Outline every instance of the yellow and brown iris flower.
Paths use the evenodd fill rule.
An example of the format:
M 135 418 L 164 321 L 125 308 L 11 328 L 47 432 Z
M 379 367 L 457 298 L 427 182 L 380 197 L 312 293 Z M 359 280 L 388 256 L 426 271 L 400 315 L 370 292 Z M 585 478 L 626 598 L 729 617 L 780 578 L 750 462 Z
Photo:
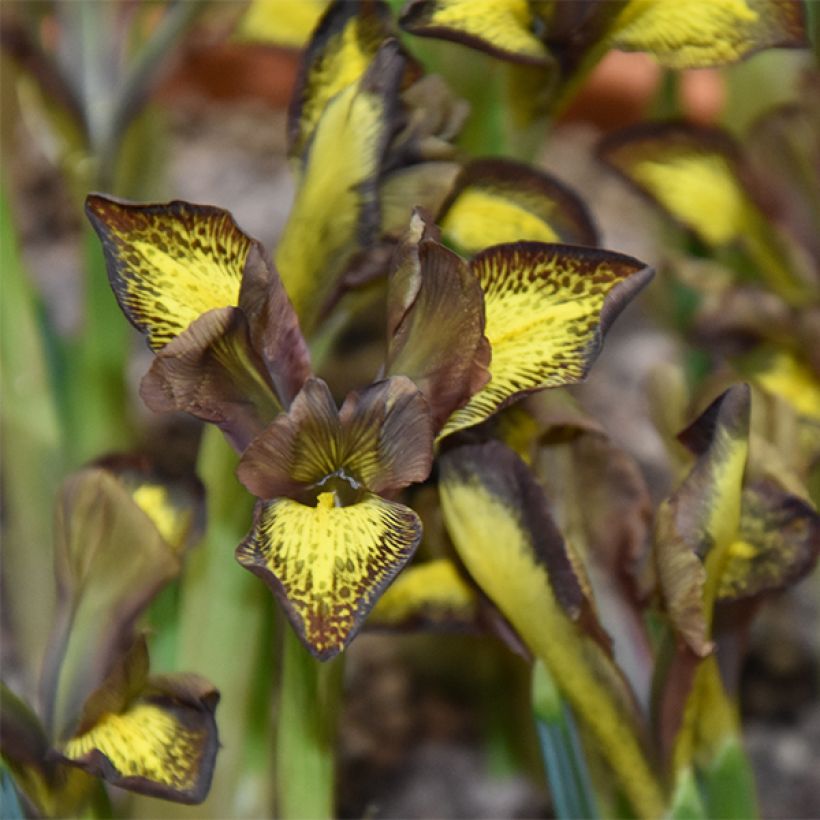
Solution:
M 179 574 L 185 549 L 199 537 L 203 519 L 202 488 L 196 481 L 165 482 L 140 462 L 117 457 L 92 465 L 69 477 L 61 488 L 56 517 L 55 565 L 59 595 L 55 625 L 45 659 L 39 695 L 43 710 L 39 718 L 23 701 L 4 689 L 0 703 L 0 750 L 22 792 L 37 812 L 50 816 L 72 816 L 88 796 L 96 777 L 130 790 L 178 802 L 197 803 L 206 799 L 219 743 L 214 713 L 220 695 L 209 682 L 193 674 L 151 676 L 145 637 L 135 632 L 135 622 L 159 590 Z
M 338 411 L 325 383 L 313 377 L 299 323 L 282 284 L 260 246 L 240 231 L 226 211 L 176 202 L 166 206 L 129 205 L 93 195 L 87 209 L 104 245 L 111 283 L 124 312 L 145 335 L 157 356 L 141 387 L 146 402 L 156 410 L 182 410 L 219 425 L 243 456 L 238 475 L 260 499 L 254 529 L 237 553 L 240 561 L 265 579 L 280 596 L 296 630 L 319 657 L 331 657 L 350 641 L 381 591 L 409 559 L 421 536 L 416 513 L 390 499 L 405 486 L 426 479 L 432 463 L 434 440 L 475 425 L 528 392 L 581 380 L 595 359 L 608 324 L 651 276 L 651 270 L 630 257 L 590 248 L 528 242 L 495 245 L 466 261 L 437 242 L 435 230 L 416 215 L 408 238 L 398 252 L 388 295 L 388 351 L 382 380 L 352 393 Z

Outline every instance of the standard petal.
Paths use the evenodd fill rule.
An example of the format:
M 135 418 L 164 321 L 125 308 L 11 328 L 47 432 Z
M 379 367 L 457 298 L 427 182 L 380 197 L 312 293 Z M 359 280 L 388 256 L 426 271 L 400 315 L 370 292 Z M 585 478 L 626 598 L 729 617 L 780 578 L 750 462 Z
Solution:
M 502 58 L 528 63 L 545 64 L 551 59 L 547 48 L 534 33 L 535 18 L 530 3 L 525 0 L 494 0 L 490 2 L 476 2 L 472 0 L 413 0 L 402 13 L 400 24 L 403 29 L 415 35 L 440 38 L 464 44 Z
M 258 504 L 253 530 L 237 551 L 237 560 L 264 580 L 279 598 L 294 628 L 309 650 L 321 660 L 329 659 L 345 648 L 355 635 L 380 594 L 411 557 L 421 539 L 421 524 L 416 514 L 407 507 L 368 493 L 357 503 L 343 507 L 334 506 L 321 496 L 316 506 L 307 506 L 291 499 L 281 498 Z
M 284 408 L 279 399 L 264 363 L 252 345 L 247 320 L 243 312 L 237 308 L 226 307 L 209 311 L 194 321 L 188 328 L 159 351 L 141 384 L 140 393 L 147 406 L 157 412 L 183 411 L 219 426 L 237 450 L 241 452 Z
M 636 259 L 616 253 L 579 247 L 525 242 L 492 247 L 477 255 L 470 263 L 484 294 L 486 317 L 486 335 L 491 345 L 490 382 L 449 418 L 440 435 L 444 436 L 481 422 L 518 397 L 538 389 L 577 382 L 583 379 L 597 356 L 606 330 L 627 303 L 651 278 L 652 270 Z
M 415 629 L 442 628 L 467 630 L 476 629 L 479 615 L 479 598 L 477 592 L 461 575 L 453 562 L 448 559 L 437 559 L 414 564 L 404 570 L 379 600 L 367 620 L 367 627 L 399 629 Z
M 130 321 L 146 336 L 151 347 L 158 350 L 187 328 L 197 317 L 214 308 L 237 305 L 246 258 L 253 241 L 238 228 L 230 213 L 218 208 L 176 201 L 163 205 L 141 205 L 116 201 L 93 193 L 86 199 L 86 211 L 103 244 L 109 279 L 119 304 Z
M 388 39 L 383 45 L 359 82 L 345 87 L 329 100 L 322 112 L 301 164 L 296 198 L 276 253 L 276 265 L 304 328 L 310 330 L 339 285 L 339 280 L 355 253 L 379 238 L 381 222 L 378 201 L 378 185 L 382 159 L 392 132 L 399 105 L 398 91 L 405 65 L 397 42 Z
M 679 489 L 660 506 L 656 517 L 655 552 L 659 584 L 666 607 L 676 630 L 696 654 L 705 657 L 712 649 L 710 634 L 713 608 L 723 566 L 736 539 L 740 523 L 742 483 L 748 454 L 750 395 L 748 385 L 738 385 L 725 392 L 681 435 L 681 440 L 699 455 L 695 465 Z
M 491 245 L 521 241 L 557 242 L 594 246 L 598 244 L 598 233 L 587 207 L 577 194 L 554 177 L 524 164 L 504 159 L 482 159 L 472 161 L 463 169 L 437 219 L 441 228 L 443 240 L 465 255 L 472 255 Z
M 630 0 L 613 25 L 609 39 L 611 47 L 629 51 L 645 51 L 651 53 L 665 67 L 675 69 L 702 68 L 735 62 L 762 49 L 775 46 L 806 47 L 806 40 L 804 3 L 793 0 L 681 0 L 671 3 L 666 0 Z
M 345 470 L 374 493 L 393 492 L 410 484 L 424 481 L 429 475 L 433 461 L 433 423 L 427 402 L 417 386 L 405 376 L 395 376 L 352 393 L 347 397 L 339 413 L 341 424 L 341 459 Z
M 122 788 L 172 801 L 191 804 L 203 802 L 208 793 L 219 743 L 214 713 L 220 695 L 206 680 L 194 675 L 181 675 L 147 678 L 147 656 L 143 639 L 139 639 L 90 700 L 95 706 L 87 712 L 80 730 L 59 747 L 60 759 Z
M 289 155 L 297 157 L 301 155 L 330 100 L 346 88 L 357 83 L 365 73 L 383 41 L 392 35 L 389 8 L 383 2 L 337 2 L 329 4 L 314 30 L 308 46 L 303 55 L 298 80 L 291 99 L 288 127 Z
M 257 497 L 271 500 L 281 495 L 296 496 L 334 473 L 341 467 L 340 425 L 338 411 L 327 384 L 320 379 L 310 377 L 294 400 L 288 413 L 275 419 L 244 451 L 237 470 L 240 481 Z
M 487 382 L 490 353 L 484 330 L 483 296 L 479 283 L 464 261 L 435 241 L 422 238 L 418 245 L 410 241 L 400 251 L 399 262 L 391 277 L 389 295 L 391 333 L 388 342 L 386 373 L 406 375 L 418 385 L 430 406 L 436 428 L 440 428 L 453 411 L 464 405 L 472 395 Z

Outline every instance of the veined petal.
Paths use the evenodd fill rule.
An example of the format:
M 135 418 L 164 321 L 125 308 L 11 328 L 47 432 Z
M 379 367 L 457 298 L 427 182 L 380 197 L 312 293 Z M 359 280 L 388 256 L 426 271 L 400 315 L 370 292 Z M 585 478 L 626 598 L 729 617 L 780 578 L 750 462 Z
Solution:
M 391 492 L 427 479 L 433 464 L 433 423 L 428 405 L 421 391 L 408 377 L 394 376 L 348 395 L 339 413 L 341 425 L 342 460 L 345 470 L 362 482 L 368 489 L 376 493 Z
M 253 0 L 240 21 L 237 34 L 242 39 L 298 49 L 303 48 L 308 42 L 313 31 L 328 5 L 329 0 Z
M 655 537 L 658 578 L 665 604 L 676 629 L 695 653 L 703 657 L 711 651 L 710 631 L 714 604 L 722 573 L 740 526 L 742 485 L 748 452 L 750 393 L 747 385 L 738 385 L 725 392 L 681 435 L 681 440 L 698 454 L 697 462 L 681 486 L 658 510 Z
M 428 407 L 418 388 L 406 377 L 393 377 L 349 394 L 338 412 L 327 385 L 320 379 L 310 379 L 296 398 L 288 414 L 279 417 L 251 443 L 243 454 L 237 473 L 241 481 L 258 497 L 271 499 L 283 495 L 305 500 L 320 493 L 342 493 L 341 503 L 348 503 L 366 488 L 375 492 L 392 491 L 425 479 L 430 472 L 433 456 L 433 429 Z
M 367 70 L 383 41 L 392 35 L 389 9 L 383 2 L 337 2 L 328 4 L 313 32 L 310 42 L 303 56 L 299 75 L 290 106 L 288 127 L 289 155 L 299 157 L 322 116 L 323 111 L 333 97 L 349 86 L 357 84 Z
M 408 375 L 421 389 L 430 406 L 436 428 L 440 428 L 453 411 L 464 405 L 487 381 L 490 352 L 484 332 L 483 298 L 479 283 L 464 261 L 455 254 L 418 232 L 409 238 L 397 256 L 398 263 L 391 276 L 389 288 L 389 334 L 386 373 Z
M 271 499 L 281 495 L 296 495 L 337 471 L 341 465 L 340 425 L 338 411 L 327 384 L 319 378 L 309 378 L 294 400 L 288 413 L 278 416 L 244 451 L 237 470 L 240 481 L 258 498 Z
M 121 308 L 131 322 L 147 337 L 149 345 L 156 351 L 187 328 L 196 318 L 214 308 L 237 305 L 246 258 L 253 241 L 238 228 L 231 215 L 222 209 L 176 201 L 163 205 L 143 205 L 121 202 L 93 194 L 86 199 L 86 211 L 103 244 L 110 283 Z
M 525 0 L 494 0 L 490 2 L 477 2 L 473 0 L 413 0 L 402 13 L 400 24 L 403 29 L 415 35 L 435 37 L 465 44 L 502 58 L 528 63 L 545 64 L 551 57 L 546 47 L 534 33 L 535 20 L 530 4 Z
M 745 229 L 750 208 L 754 207 L 746 190 L 740 165 L 738 148 L 726 134 L 718 130 L 676 123 L 632 127 L 605 139 L 599 147 L 599 155 L 629 182 L 663 208 L 676 220 L 711 246 L 721 246 L 735 241 Z
M 701 68 L 732 63 L 762 49 L 774 46 L 803 47 L 807 45 L 804 4 L 795 0 L 675 0 L 630 0 L 615 22 L 610 32 L 611 47 L 629 51 L 648 51 L 664 66 L 673 69 Z
M 60 753 L 63 760 L 115 785 L 133 791 L 182 803 L 200 803 L 207 797 L 219 743 L 214 713 L 220 695 L 205 679 L 192 675 L 147 678 L 147 657 L 143 640 L 139 640 L 91 700 L 97 702 L 92 720 L 87 718 L 79 732 L 61 745 Z M 132 677 L 126 667 L 136 664 L 141 667 L 141 674 Z
M 276 253 L 276 265 L 304 328 L 309 330 L 338 287 L 340 278 L 357 250 L 378 239 L 381 223 L 377 193 L 381 163 L 399 106 L 398 90 L 406 63 L 395 40 L 388 40 L 382 45 L 367 71 L 357 83 L 345 87 L 329 100 L 322 112 L 306 151 L 301 170 L 296 198 Z
M 779 591 L 795 582 L 812 569 L 820 552 L 820 515 L 802 500 L 783 491 L 775 481 L 765 480 L 749 486 L 743 493 L 740 527 L 736 538 L 728 548 L 728 556 L 722 571 L 716 595 L 719 603 L 757 597 L 766 593 Z
M 343 507 L 334 506 L 321 496 L 316 506 L 307 506 L 291 499 L 281 498 L 258 504 L 253 530 L 237 551 L 237 561 L 265 580 L 280 600 L 295 630 L 311 652 L 322 660 L 332 658 L 350 642 L 382 591 L 411 557 L 421 539 L 421 524 L 415 513 L 407 507 L 368 493 L 357 503 Z
M 466 629 L 475 628 L 478 616 L 479 602 L 477 593 L 461 575 L 453 562 L 448 559 L 436 559 L 413 565 L 405 569 L 379 600 L 367 620 L 368 627 L 409 628 L 445 627 Z
M 657 782 L 642 749 L 636 730 L 637 724 L 630 695 L 609 656 L 578 620 L 587 606 L 561 536 L 549 516 L 544 493 L 521 460 L 497 441 L 479 445 L 456 447 L 442 455 L 440 491 L 445 522 L 458 555 L 477 584 L 504 615 L 533 654 L 549 668 L 563 694 L 577 710 L 610 766 L 614 769 L 638 816 L 656 817 L 662 814 L 662 800 Z
M 593 246 L 598 244 L 598 234 L 588 210 L 580 197 L 554 177 L 524 164 L 504 159 L 482 159 L 472 161 L 463 169 L 437 219 L 444 241 L 465 255 L 472 255 L 491 245 L 521 241 L 557 242 Z
M 570 246 L 524 242 L 487 248 L 470 262 L 485 295 L 486 335 L 491 345 L 490 382 L 449 418 L 440 435 L 444 436 L 481 422 L 517 397 L 541 388 L 573 383 L 583 379 L 597 356 L 606 330 L 627 303 L 651 278 L 652 270 L 634 258 L 611 252 Z

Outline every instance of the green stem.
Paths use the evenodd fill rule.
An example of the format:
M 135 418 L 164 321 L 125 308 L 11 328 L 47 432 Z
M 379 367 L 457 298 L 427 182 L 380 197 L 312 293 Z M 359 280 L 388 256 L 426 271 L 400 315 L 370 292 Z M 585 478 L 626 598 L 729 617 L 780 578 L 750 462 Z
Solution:
M 62 430 L 37 311 L 37 301 L 19 257 L 15 232 L 4 190 L 0 190 L 0 268 L 2 272 L 2 294 L 0 298 L 0 390 L 3 394 L 0 415 L 0 443 L 2 447 L 4 608 L 9 615 L 27 685 L 33 691 L 52 623 L 55 595 L 52 567 L 52 503 L 62 472 Z
M 262 583 L 236 563 L 233 552 L 250 527 L 252 499 L 233 475 L 238 458 L 217 429 L 209 426 L 204 429 L 198 471 L 206 489 L 208 516 L 205 541 L 190 556 L 181 583 L 176 669 L 180 671 L 197 673 L 206 677 L 219 689 L 221 697 L 216 716 L 221 742 L 212 787 L 207 800 L 196 809 L 139 798 L 139 816 L 186 817 L 261 817 L 269 814 L 268 805 L 248 805 L 246 798 L 246 743 L 251 727 L 266 720 L 266 715 L 250 715 L 249 710 L 260 669 L 260 650 L 265 632 L 265 599 L 269 594 Z
M 283 820 L 332 818 L 334 814 L 336 725 L 341 692 L 343 666 L 341 657 L 322 664 L 309 654 L 290 627 L 285 627 L 283 637 L 282 672 L 276 739 L 276 764 L 277 816 Z
M 544 663 L 536 662 L 533 672 L 533 709 L 540 743 L 557 818 L 595 818 L 600 816 L 584 754 L 580 742 L 573 715 Z
M 110 450 L 126 448 L 134 435 L 130 422 L 125 377 L 130 331 L 119 311 L 109 285 L 104 259 L 98 238 L 89 226 L 85 228 L 84 243 L 85 273 L 85 312 L 83 333 L 69 351 L 67 364 L 68 381 L 67 385 L 69 428 L 68 442 L 70 463 L 74 466 Z

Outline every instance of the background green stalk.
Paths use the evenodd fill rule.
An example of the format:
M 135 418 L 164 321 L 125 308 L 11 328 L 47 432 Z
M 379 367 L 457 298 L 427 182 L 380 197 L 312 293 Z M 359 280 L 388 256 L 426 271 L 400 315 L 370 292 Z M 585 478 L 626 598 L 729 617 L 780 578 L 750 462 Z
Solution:
M 335 793 L 335 756 L 337 721 L 340 704 L 343 673 L 343 655 L 324 663 L 317 661 L 303 646 L 290 626 L 286 625 L 283 632 L 282 669 L 277 724 L 275 765 L 277 816 L 283 820 L 302 818 L 321 819 L 334 817 Z
M 249 705 L 254 699 L 258 676 L 263 675 L 270 679 L 270 672 L 263 660 L 262 639 L 267 635 L 265 598 L 270 594 L 256 578 L 236 563 L 233 552 L 245 535 L 252 519 L 252 498 L 236 479 L 234 473 L 238 458 L 216 427 L 205 426 L 197 471 L 205 486 L 208 510 L 205 540 L 190 555 L 180 585 L 179 617 L 175 671 L 198 673 L 209 679 L 220 691 L 221 697 L 216 716 L 221 745 L 217 760 L 212 788 L 207 800 L 196 809 L 144 798 L 135 800 L 135 816 L 190 817 L 260 817 L 269 815 L 268 805 L 253 805 L 243 785 L 252 773 L 246 770 L 246 744 L 250 731 L 263 731 L 270 722 L 267 715 L 250 714 Z
M 572 712 L 562 697 L 553 678 L 543 663 L 536 662 L 533 669 L 532 700 L 537 729 L 555 812 L 558 818 L 598 818 L 600 814 Z
M 2 448 L 3 510 L 3 542 L 4 606 L 9 615 L 27 684 L 33 690 L 52 623 L 55 594 L 52 554 L 53 525 L 51 512 L 55 493 L 62 473 L 62 433 L 38 315 L 37 299 L 20 261 L 15 233 L 4 189 L 0 191 L 0 266 L 3 282 L 0 304 L 0 389 L 2 396 L 0 415 L 0 444 Z

